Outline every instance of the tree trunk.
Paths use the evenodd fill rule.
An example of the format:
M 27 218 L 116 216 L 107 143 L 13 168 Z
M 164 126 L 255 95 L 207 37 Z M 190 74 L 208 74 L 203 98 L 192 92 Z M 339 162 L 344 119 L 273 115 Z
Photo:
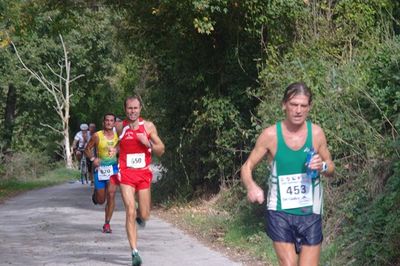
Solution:
M 68 58 L 68 53 L 62 37 L 63 36 L 59 35 L 64 53 L 64 65 L 59 65 L 60 69 L 58 74 L 50 65 L 46 64 L 49 69 L 54 75 L 58 77 L 60 81 L 58 85 L 49 80 L 40 72 L 36 72 L 26 66 L 19 54 L 13 42 L 11 42 L 17 57 L 25 69 L 53 96 L 54 106 L 53 106 L 59 117 L 62 125 L 62 131 L 52 125 L 40 123 L 43 126 L 45 126 L 51 129 L 57 133 L 63 135 L 63 144 L 64 158 L 67 168 L 73 168 L 71 148 L 69 138 L 69 122 L 70 100 L 72 96 L 70 89 L 70 83 L 83 76 L 83 74 L 71 79 L 70 73 L 71 63 Z M 63 73 L 65 68 L 65 74 Z
M 62 117 L 63 131 L 65 145 L 66 165 L 67 168 L 71 169 L 73 168 L 72 155 L 72 151 L 70 143 L 69 132 L 69 120 L 70 114 L 69 116 L 70 106 L 70 99 L 71 95 L 70 90 L 70 63 L 67 58 L 67 54 L 64 43 L 63 42 L 61 38 L 63 45 L 65 57 L 66 78 L 65 83 L 65 91 L 64 112 L 64 116 Z
M 13 131 L 15 117 L 16 107 L 16 103 L 17 99 L 16 90 L 14 84 L 10 83 L 8 87 L 7 99 L 6 102 L 5 113 L 4 124 L 3 139 L 5 142 L 4 150 L 6 150 L 10 148 L 12 143 Z
M 66 159 L 66 166 L 68 169 L 72 169 L 73 168 L 72 155 L 70 142 L 69 138 L 69 134 L 68 125 L 64 130 L 63 134 L 64 136 L 64 143 Z

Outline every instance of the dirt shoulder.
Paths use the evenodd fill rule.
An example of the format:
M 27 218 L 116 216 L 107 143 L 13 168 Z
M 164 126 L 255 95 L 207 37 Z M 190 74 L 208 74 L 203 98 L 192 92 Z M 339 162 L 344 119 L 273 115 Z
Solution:
M 245 250 L 238 248 L 228 246 L 224 241 L 224 236 L 225 232 L 216 226 L 210 229 L 205 230 L 202 226 L 198 226 L 188 221 L 187 216 L 191 215 L 204 218 L 217 215 L 222 216 L 227 214 L 217 211 L 212 208 L 213 200 L 210 201 L 203 201 L 199 202 L 194 205 L 166 208 L 159 206 L 154 207 L 152 211 L 153 214 L 170 223 L 194 237 L 207 246 L 227 256 L 233 260 L 241 263 L 244 265 L 258 266 L 269 265 L 260 260 L 255 258 Z

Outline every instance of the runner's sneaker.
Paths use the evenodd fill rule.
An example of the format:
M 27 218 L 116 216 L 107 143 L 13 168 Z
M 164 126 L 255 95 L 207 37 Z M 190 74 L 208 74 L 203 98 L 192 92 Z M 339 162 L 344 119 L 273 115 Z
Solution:
M 95 198 L 95 193 L 93 193 L 92 196 L 92 201 L 94 205 L 97 205 L 98 204 Z
M 111 225 L 107 223 L 103 225 L 103 233 L 112 233 L 112 231 L 110 226 Z
M 136 220 L 136 222 L 140 228 L 145 228 L 146 224 L 146 221 L 139 217 L 137 217 Z
M 142 260 L 138 252 L 139 251 L 136 251 L 132 252 L 132 266 L 140 266 L 142 264 Z

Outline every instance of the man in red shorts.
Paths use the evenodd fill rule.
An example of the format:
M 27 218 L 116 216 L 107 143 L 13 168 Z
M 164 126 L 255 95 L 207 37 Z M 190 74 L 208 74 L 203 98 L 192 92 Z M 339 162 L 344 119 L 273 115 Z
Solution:
M 140 117 L 142 106 L 141 99 L 137 96 L 131 96 L 126 99 L 124 105 L 126 116 L 125 120 L 116 124 L 116 129 L 119 136 L 120 144 L 119 167 L 121 195 L 125 206 L 126 214 L 126 227 L 128 239 L 132 250 L 132 266 L 141 265 L 142 261 L 137 249 L 137 233 L 136 222 L 140 225 L 144 225 L 144 222 L 149 218 L 151 199 L 150 186 L 152 178 L 152 172 L 150 168 L 151 158 L 153 153 L 157 156 L 161 156 L 164 152 L 165 147 L 158 135 L 156 127 L 152 122 L 144 120 Z M 136 210 L 135 194 L 137 195 L 138 205 L 138 209 Z

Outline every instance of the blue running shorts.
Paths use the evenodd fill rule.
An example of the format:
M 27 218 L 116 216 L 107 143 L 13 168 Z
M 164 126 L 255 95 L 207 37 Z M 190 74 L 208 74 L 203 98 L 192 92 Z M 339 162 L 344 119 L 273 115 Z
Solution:
M 94 186 L 96 190 L 105 189 L 109 181 L 110 180 L 99 180 L 98 177 L 98 169 L 96 168 L 94 172 Z M 118 172 L 118 165 L 116 164 L 114 165 L 113 166 L 113 174 L 117 174 Z
M 301 250 L 301 245 L 319 245 L 323 241 L 322 226 L 322 220 L 321 215 L 315 214 L 306 215 L 302 216 L 289 214 L 281 211 L 266 210 L 266 234 L 275 242 L 286 242 L 295 244 L 296 253 L 299 254 Z

